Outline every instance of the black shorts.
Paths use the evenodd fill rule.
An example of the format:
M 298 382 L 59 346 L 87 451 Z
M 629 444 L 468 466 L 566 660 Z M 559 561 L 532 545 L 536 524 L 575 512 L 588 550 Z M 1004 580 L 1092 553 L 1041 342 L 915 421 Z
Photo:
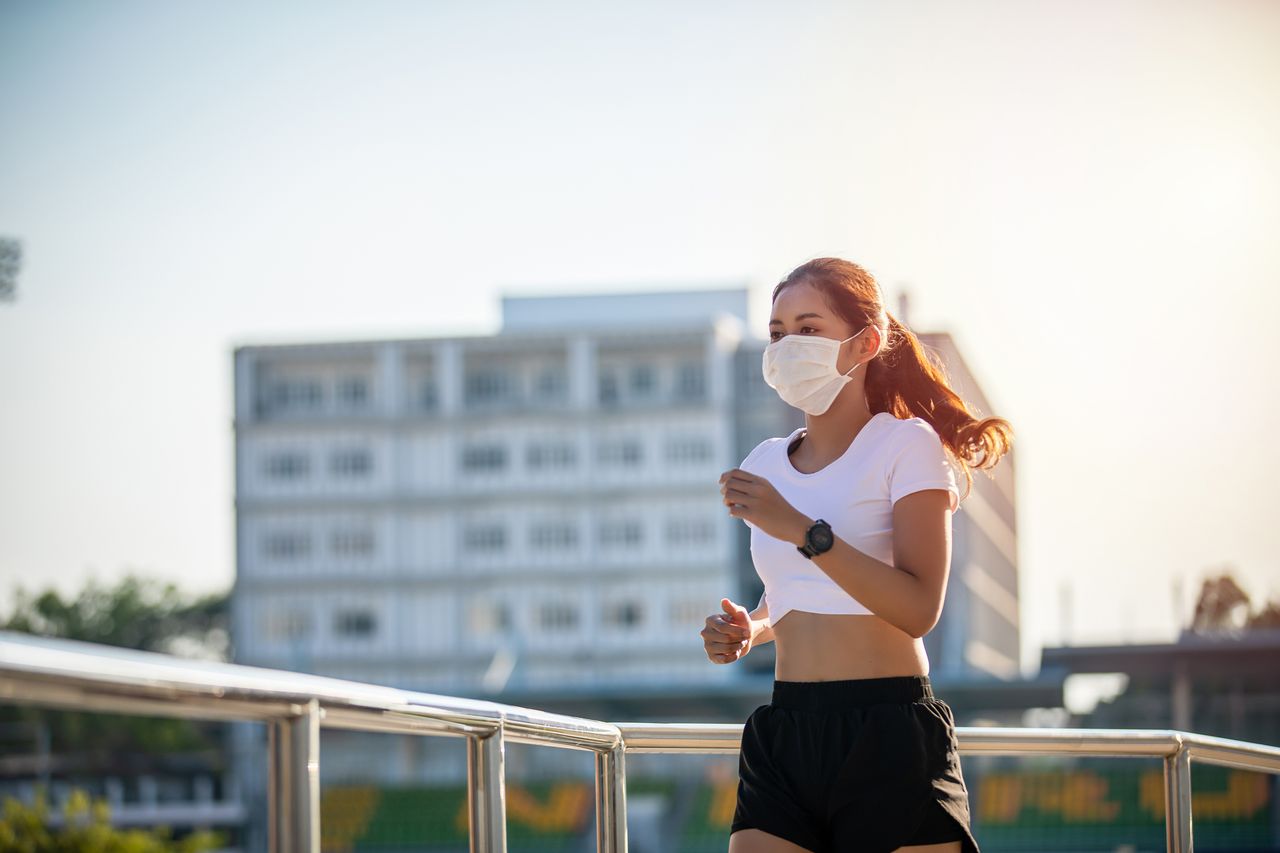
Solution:
M 756 708 L 746 722 L 742 738 L 736 808 L 730 831 L 754 828 L 785 839 L 817 853 L 855 851 L 886 853 L 904 845 L 961 840 L 963 853 L 980 853 L 970 827 L 968 792 L 962 776 L 951 708 L 933 695 L 928 676 L 890 677 L 816 682 L 774 681 L 771 703 Z

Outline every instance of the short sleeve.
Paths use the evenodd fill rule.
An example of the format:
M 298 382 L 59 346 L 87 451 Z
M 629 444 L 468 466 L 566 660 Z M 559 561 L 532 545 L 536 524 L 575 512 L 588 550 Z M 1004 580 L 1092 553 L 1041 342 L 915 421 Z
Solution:
M 889 475 L 889 492 L 891 504 L 911 493 L 928 489 L 944 489 L 950 493 L 950 510 L 955 513 L 959 504 L 959 494 L 955 474 L 940 437 L 929 423 L 919 418 L 904 420 L 902 427 L 903 436 L 898 443 L 898 450 L 893 460 Z
M 766 439 L 758 444 L 744 459 L 738 468 L 753 473 L 760 473 L 752 467 L 756 459 L 759 458 L 763 451 L 773 443 L 784 440 L 782 438 L 774 437 Z M 746 519 L 742 518 L 743 523 L 749 528 L 753 530 L 759 529 L 753 523 Z
M 749 467 L 768 445 L 774 442 L 781 440 L 775 437 L 766 439 L 754 447 L 737 467 L 743 470 L 751 470 Z

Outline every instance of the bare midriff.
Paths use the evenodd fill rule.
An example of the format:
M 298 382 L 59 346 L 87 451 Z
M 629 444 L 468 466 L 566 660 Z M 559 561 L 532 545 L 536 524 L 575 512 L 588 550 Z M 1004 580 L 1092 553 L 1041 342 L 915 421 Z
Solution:
M 822 614 L 790 609 L 772 628 L 775 647 L 775 679 L 786 681 L 822 681 L 929 674 L 929 664 L 922 639 L 915 638 L 875 615 Z

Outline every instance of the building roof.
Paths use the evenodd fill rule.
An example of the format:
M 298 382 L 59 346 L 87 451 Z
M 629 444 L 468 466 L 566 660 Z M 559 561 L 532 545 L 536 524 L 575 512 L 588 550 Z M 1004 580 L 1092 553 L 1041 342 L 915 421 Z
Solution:
M 1280 684 L 1280 629 L 1262 629 L 1229 634 L 1201 634 L 1185 631 L 1173 643 L 1047 647 L 1042 650 L 1041 671 L 1059 670 L 1068 673 L 1124 673 L 1143 676 L 1172 677 L 1176 666 L 1186 666 L 1191 674 L 1257 675 Z
M 736 318 L 745 327 L 748 322 L 749 289 L 743 285 L 734 288 L 542 295 L 503 295 L 502 300 L 502 333 L 552 330 L 561 334 L 574 334 L 606 327 L 659 327 L 672 322 L 683 324 L 704 324 L 727 315 Z

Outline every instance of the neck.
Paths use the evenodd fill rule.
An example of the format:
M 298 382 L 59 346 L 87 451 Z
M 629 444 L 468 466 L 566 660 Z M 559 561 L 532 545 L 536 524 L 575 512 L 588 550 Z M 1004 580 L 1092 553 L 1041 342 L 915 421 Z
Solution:
M 804 444 L 809 445 L 809 451 L 819 455 L 838 454 L 847 448 L 857 434 L 872 416 L 859 389 L 853 389 L 851 384 L 845 389 L 854 393 L 841 393 L 826 412 L 820 415 L 806 415 L 805 436 Z

